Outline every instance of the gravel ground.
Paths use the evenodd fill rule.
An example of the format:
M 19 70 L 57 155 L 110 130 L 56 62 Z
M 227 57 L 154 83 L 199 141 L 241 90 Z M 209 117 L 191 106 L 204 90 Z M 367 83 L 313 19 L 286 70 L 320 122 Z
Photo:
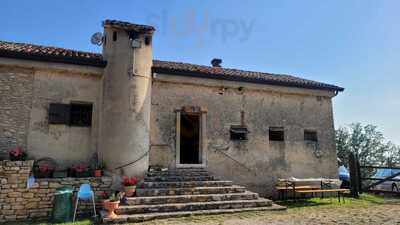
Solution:
M 143 224 L 172 225 L 194 224 L 209 225 L 235 225 L 239 224 L 248 225 L 259 225 L 272 224 L 276 225 L 289 224 L 305 224 L 309 225 L 330 224 L 349 224 L 353 225 L 362 224 L 400 224 L 400 200 L 391 200 L 378 203 L 354 204 L 350 203 L 340 204 L 330 204 L 314 206 L 290 207 L 287 211 L 277 212 L 252 212 L 211 216 L 196 216 L 192 217 L 161 220 L 145 223 Z
M 230 214 L 204 216 L 197 216 L 149 221 L 141 225 L 235 225 L 267 225 L 271 224 L 276 225 L 281 225 L 285 224 L 294 225 L 340 224 L 359 225 L 369 224 L 373 225 L 386 224 L 400 224 L 400 198 L 384 198 L 377 196 L 364 194 L 358 199 L 346 198 L 346 203 L 338 203 L 336 198 L 321 199 L 317 198 L 302 202 L 292 203 L 287 203 L 288 209 L 284 211 L 261 211 Z M 95 223 L 87 219 L 82 220 L 78 223 L 66 223 L 61 225 L 91 225 Z M 12 225 L 49 225 L 53 223 L 12 223 Z

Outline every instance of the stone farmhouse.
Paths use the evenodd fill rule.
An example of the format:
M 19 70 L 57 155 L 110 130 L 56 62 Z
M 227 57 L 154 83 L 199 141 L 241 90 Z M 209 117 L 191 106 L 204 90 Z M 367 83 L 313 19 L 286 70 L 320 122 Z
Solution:
M 309 80 L 293 76 L 224 68 L 219 59 L 214 59 L 211 66 L 198 65 L 187 63 L 155 60 L 152 55 L 153 27 L 112 20 L 104 20 L 102 53 L 93 53 L 31 44 L 0 41 L 0 150 L 6 158 L 7 151 L 20 145 L 31 158 L 51 157 L 65 167 L 77 162 L 87 162 L 96 151 L 106 165 L 109 173 L 117 175 L 123 174 L 143 177 L 150 165 L 172 168 L 203 168 L 222 178 L 231 180 L 259 193 L 270 195 L 277 178 L 298 177 L 337 177 L 337 167 L 332 100 L 343 88 L 333 85 Z

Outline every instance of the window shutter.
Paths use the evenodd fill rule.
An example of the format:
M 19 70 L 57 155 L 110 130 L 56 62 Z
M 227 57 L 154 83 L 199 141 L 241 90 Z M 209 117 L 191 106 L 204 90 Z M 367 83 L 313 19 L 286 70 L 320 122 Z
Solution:
M 65 124 L 69 125 L 70 121 L 70 105 L 68 104 L 51 103 L 49 106 L 49 124 Z
M 92 114 L 93 108 L 92 104 L 84 104 L 78 103 L 80 104 L 75 103 L 77 104 L 71 104 L 70 112 L 70 125 L 73 126 L 80 126 L 89 127 L 91 126 L 92 118 Z

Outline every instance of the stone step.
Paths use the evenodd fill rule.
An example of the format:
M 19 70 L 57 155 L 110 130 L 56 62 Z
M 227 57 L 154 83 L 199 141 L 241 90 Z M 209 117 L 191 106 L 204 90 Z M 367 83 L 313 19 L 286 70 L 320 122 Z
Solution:
M 106 212 L 102 210 L 101 214 L 103 219 L 103 223 L 109 223 L 107 224 L 118 223 L 135 223 L 153 220 L 156 219 L 163 219 L 175 217 L 185 217 L 199 215 L 210 215 L 221 214 L 234 213 L 250 211 L 269 211 L 284 210 L 287 208 L 285 207 L 274 204 L 271 205 L 273 206 L 265 207 L 241 208 L 239 209 L 215 209 L 209 210 L 187 211 L 170 212 L 156 213 L 137 214 L 131 215 L 119 215 L 115 218 L 105 218 Z
M 207 170 L 203 168 L 180 168 L 178 169 L 168 169 L 163 171 L 159 170 L 156 170 L 148 171 L 148 173 L 158 173 L 175 172 L 179 172 L 177 173 L 182 172 L 207 172 Z
M 224 201 L 202 202 L 177 203 L 168 204 L 148 205 L 127 205 L 121 206 L 114 212 L 119 215 L 128 214 L 146 213 L 159 212 L 165 212 L 188 211 L 204 210 L 215 209 L 230 209 L 243 208 L 262 207 L 271 206 L 273 201 L 260 198 L 255 200 L 244 200 Z
M 145 177 L 144 180 L 146 182 L 151 182 L 176 181 L 203 181 L 218 180 L 213 177 L 214 176 L 207 175 L 205 176 L 163 176 Z
M 143 182 L 138 184 L 136 188 L 174 188 L 193 187 L 202 187 L 209 186 L 207 187 L 224 186 L 230 186 L 232 185 L 232 181 L 216 181 L 212 180 L 214 181 L 187 181 L 179 182 L 175 181 L 163 182 Z
M 190 168 L 179 168 L 167 169 L 169 168 L 162 170 L 151 170 L 147 172 L 158 172 L 173 171 L 208 171 L 204 168 L 200 168 L 192 167 Z
M 209 194 L 216 194 L 237 193 L 241 193 L 245 192 L 245 188 L 240 186 L 232 185 L 234 186 L 214 187 L 203 187 L 181 188 L 137 188 L 136 191 L 138 197 L 150 196 L 171 195 L 188 195 Z
M 148 177 L 159 176 L 206 176 L 210 174 L 206 171 L 163 171 L 161 172 L 148 172 L 147 175 Z
M 215 194 L 199 195 L 187 195 L 165 196 L 138 197 L 127 198 L 126 204 L 130 205 L 142 205 L 157 204 L 178 203 L 201 202 L 225 201 L 240 200 L 254 200 L 258 198 L 258 194 L 256 193 L 245 191 L 247 192 L 241 193 Z

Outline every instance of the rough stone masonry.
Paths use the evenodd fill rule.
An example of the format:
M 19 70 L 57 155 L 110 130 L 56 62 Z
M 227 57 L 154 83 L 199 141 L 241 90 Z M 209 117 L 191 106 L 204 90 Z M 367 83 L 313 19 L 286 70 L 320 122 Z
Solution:
M 5 155 L 7 150 L 20 146 L 26 150 L 27 144 L 27 132 L 29 125 L 29 115 L 32 102 L 33 78 L 33 73 L 30 69 L 18 70 L 7 68 L 7 69 L 0 67 L 0 122 L 0 156 Z
M 115 176 L 125 175 L 143 177 L 149 166 L 159 166 L 171 168 L 201 167 L 224 179 L 233 181 L 263 195 L 271 196 L 278 178 L 297 177 L 301 178 L 314 177 L 337 178 L 337 168 L 332 101 L 336 95 L 345 89 L 338 86 L 287 75 L 226 68 L 223 63 L 212 66 L 198 65 L 189 63 L 153 60 L 153 42 L 158 39 L 154 27 L 106 19 L 103 23 L 103 40 L 101 53 L 86 52 L 46 46 L 0 41 L 0 152 L 5 153 L 17 145 L 22 146 L 32 160 L 51 156 L 62 170 L 76 163 L 88 163 L 94 153 L 98 153 L 100 159 L 105 161 L 107 170 Z M 50 114 L 59 120 L 50 122 Z M 92 110 L 84 110 L 78 106 L 84 105 Z M 63 106 L 52 111 L 50 106 Z M 186 118 L 192 118 L 191 123 L 187 122 Z
M 96 206 L 100 208 L 104 193 L 110 194 L 111 190 L 110 188 L 112 181 L 111 177 L 72 178 L 49 178 L 37 179 L 31 188 L 27 189 L 27 179 L 30 173 L 33 165 L 33 161 L 0 161 L 0 179 L 1 183 L 0 194 L 0 222 L 20 221 L 27 220 L 34 220 L 49 219 L 52 211 L 54 195 L 56 188 L 63 186 L 70 185 L 78 190 L 80 184 L 89 182 L 95 193 L 97 203 Z M 91 202 L 84 202 L 80 201 L 77 215 L 91 213 L 92 207 Z

